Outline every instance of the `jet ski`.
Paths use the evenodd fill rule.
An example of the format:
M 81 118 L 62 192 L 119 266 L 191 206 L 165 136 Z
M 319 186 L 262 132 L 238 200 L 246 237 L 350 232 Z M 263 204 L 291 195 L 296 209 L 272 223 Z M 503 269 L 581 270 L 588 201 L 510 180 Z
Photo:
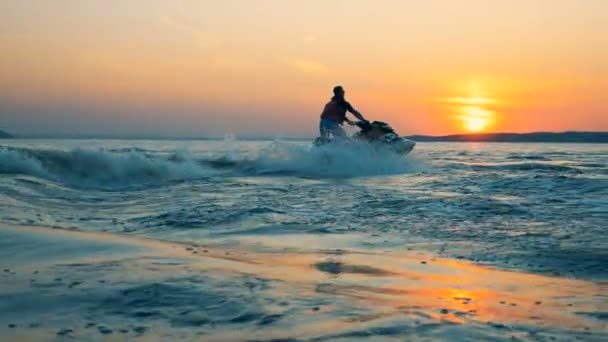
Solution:
M 405 155 L 412 151 L 416 144 L 414 141 L 399 136 L 390 125 L 381 121 L 375 121 L 371 122 L 365 121 L 359 121 L 354 124 L 361 130 L 348 139 L 343 139 L 324 137 L 318 137 L 314 140 L 313 145 L 318 147 L 329 144 L 336 143 L 347 143 L 351 141 L 361 141 L 369 143 L 380 148 L 384 148 L 401 155 Z

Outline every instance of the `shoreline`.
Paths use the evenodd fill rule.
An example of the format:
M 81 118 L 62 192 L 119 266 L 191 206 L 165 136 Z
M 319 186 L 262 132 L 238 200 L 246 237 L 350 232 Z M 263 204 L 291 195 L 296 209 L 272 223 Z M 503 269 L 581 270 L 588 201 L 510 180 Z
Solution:
M 170 338 L 174 340 L 227 341 L 282 339 L 310 340 L 392 338 L 407 336 L 447 340 L 454 334 L 485 339 L 497 339 L 550 337 L 601 340 L 608 336 L 606 283 L 554 277 L 495 269 L 421 252 L 364 252 L 349 248 L 347 241 L 334 240 L 337 248 L 303 252 L 296 246 L 267 249 L 263 236 L 228 246 L 179 243 L 125 235 L 35 227 L 14 226 L 1 224 L 2 268 L 0 294 L 4 299 L 0 305 L 0 339 L 30 340 L 74 337 L 89 340 L 102 340 L 109 337 L 147 341 L 156 338 Z

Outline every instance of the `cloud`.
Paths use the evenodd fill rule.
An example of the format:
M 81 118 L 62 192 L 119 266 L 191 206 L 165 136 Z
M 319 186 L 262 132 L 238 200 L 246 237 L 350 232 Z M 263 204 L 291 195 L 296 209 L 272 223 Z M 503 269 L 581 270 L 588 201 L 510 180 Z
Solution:
M 291 59 L 286 61 L 286 64 L 298 71 L 305 74 L 314 75 L 326 75 L 329 71 L 328 67 L 320 63 L 314 61 L 299 59 Z
M 312 34 L 307 34 L 302 37 L 302 39 L 303 41 L 308 42 L 312 42 L 317 41 L 317 36 Z
M 194 40 L 196 44 L 202 48 L 207 49 L 217 48 L 223 41 L 217 35 L 201 30 L 194 28 L 176 20 L 169 16 L 165 15 L 160 17 L 160 23 L 180 33 L 190 37 Z
M 494 99 L 479 97 L 445 97 L 443 98 L 436 98 L 435 101 L 440 103 L 452 105 L 463 105 L 480 106 L 494 104 L 498 102 Z

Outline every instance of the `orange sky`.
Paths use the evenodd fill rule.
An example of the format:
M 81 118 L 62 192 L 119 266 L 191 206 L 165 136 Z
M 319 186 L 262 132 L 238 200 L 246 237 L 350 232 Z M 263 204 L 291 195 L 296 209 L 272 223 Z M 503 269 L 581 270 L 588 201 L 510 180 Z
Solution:
M 608 130 L 608 22 L 608 1 L 598 0 L 504 0 L 414 1 L 400 0 L 364 1 L 194 0 L 190 1 L 130 0 L 57 0 L 53 1 L 9 0 L 0 2 L 0 129 L 25 134 L 103 134 L 220 135 L 231 133 L 247 135 L 316 135 L 319 114 L 336 83 L 345 86 L 348 100 L 368 118 L 387 121 L 403 134 L 443 134 L 476 131 L 525 131 Z

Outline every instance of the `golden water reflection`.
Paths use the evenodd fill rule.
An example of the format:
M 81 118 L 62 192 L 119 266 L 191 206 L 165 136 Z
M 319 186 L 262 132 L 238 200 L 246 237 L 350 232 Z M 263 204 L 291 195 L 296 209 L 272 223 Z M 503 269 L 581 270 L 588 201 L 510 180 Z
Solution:
M 444 323 L 463 325 L 478 324 L 492 326 L 537 327 L 585 332 L 589 330 L 608 333 L 608 327 L 605 322 L 584 314 L 608 312 L 608 302 L 603 294 L 608 293 L 608 284 L 499 270 L 453 259 L 443 259 L 426 252 L 389 250 L 363 250 L 355 248 L 362 236 L 345 234 L 337 235 L 288 234 L 275 236 L 240 236 L 238 244 L 209 245 L 181 244 L 137 237 L 121 236 L 118 241 L 111 234 L 52 231 L 54 236 L 61 233 L 72 237 L 77 236 L 91 240 L 144 247 L 124 257 L 112 252 L 78 259 L 78 264 L 113 264 L 116 274 L 103 273 L 107 284 L 126 282 L 129 278 L 159 282 L 168 276 L 172 279 L 198 274 L 238 283 L 250 278 L 263 279 L 265 285 L 248 294 L 271 312 L 288 313 L 290 329 L 281 324 L 245 327 L 241 330 L 219 328 L 205 337 L 204 341 L 237 341 L 245 339 L 278 339 L 296 336 L 309 339 L 333 333 L 377 327 L 382 324 L 433 325 Z M 165 257 L 172 262 L 156 262 Z M 152 253 L 148 258 L 139 253 Z
M 348 320 L 361 322 L 404 316 L 418 317 L 422 315 L 431 319 L 456 323 L 466 323 L 470 322 L 536 325 L 541 322 L 545 326 L 565 327 L 582 330 L 592 328 L 608 329 L 600 322 L 581 315 L 577 312 L 605 312 L 608 308 L 605 302 L 595 302 L 590 298 L 596 293 L 606 293 L 606 286 L 590 282 L 515 272 L 502 271 L 456 260 L 438 259 L 432 255 L 421 253 L 384 252 L 380 253 L 340 250 L 328 250 L 315 253 L 248 253 L 246 258 L 249 263 L 238 266 L 238 271 L 276 280 L 285 286 L 277 286 L 287 292 L 296 291 L 301 298 L 320 296 L 326 297 L 337 306 L 360 306 L 371 312 Z M 290 239 L 284 236 L 283 241 Z

